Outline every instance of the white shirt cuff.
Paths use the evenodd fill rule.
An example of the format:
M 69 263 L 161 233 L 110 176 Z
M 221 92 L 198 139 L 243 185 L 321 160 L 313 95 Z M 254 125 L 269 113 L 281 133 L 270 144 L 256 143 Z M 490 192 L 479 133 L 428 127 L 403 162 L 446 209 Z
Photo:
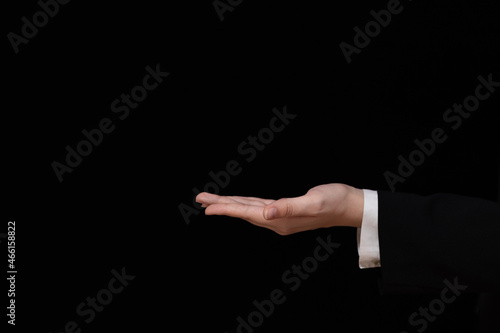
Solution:
M 378 196 L 377 191 L 364 189 L 364 205 L 362 223 L 361 228 L 357 228 L 357 237 L 359 260 L 359 268 L 367 268 L 380 267 L 380 253 L 378 231 Z

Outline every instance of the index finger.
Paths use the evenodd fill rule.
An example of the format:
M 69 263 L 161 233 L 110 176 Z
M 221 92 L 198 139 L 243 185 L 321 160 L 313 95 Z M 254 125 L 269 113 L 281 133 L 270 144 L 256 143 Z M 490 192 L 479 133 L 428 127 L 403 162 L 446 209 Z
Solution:
M 259 206 L 250 205 L 234 202 L 236 203 L 216 203 L 212 204 L 206 208 L 205 213 L 207 215 L 222 215 L 248 220 L 257 221 L 264 220 L 262 215 L 263 207 Z

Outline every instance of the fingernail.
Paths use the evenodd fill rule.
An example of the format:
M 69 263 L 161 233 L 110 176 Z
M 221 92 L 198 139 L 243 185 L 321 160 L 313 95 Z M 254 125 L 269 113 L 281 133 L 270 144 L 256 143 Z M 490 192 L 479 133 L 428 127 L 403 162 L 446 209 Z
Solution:
M 267 220 L 274 219 L 276 217 L 277 213 L 277 209 L 273 207 L 274 208 L 269 209 L 266 213 L 265 219 L 266 218 Z

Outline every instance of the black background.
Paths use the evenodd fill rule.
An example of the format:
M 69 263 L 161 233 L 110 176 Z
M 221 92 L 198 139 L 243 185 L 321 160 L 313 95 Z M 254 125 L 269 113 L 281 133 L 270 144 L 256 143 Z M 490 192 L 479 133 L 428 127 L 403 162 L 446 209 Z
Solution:
M 15 54 L 8 39 L 4 38 L 3 161 L 4 179 L 3 222 L 17 220 L 17 330 L 61 332 L 68 321 L 76 321 L 84 332 L 118 331 L 132 329 L 146 331 L 174 329 L 185 332 L 236 332 L 236 318 L 255 310 L 252 301 L 268 299 L 272 289 L 284 289 L 287 299 L 255 332 L 317 332 L 414 331 L 407 318 L 421 306 L 427 306 L 437 295 L 379 295 L 377 270 L 359 270 L 355 229 L 341 228 L 311 231 L 284 237 L 233 218 L 193 215 L 187 226 L 177 205 L 192 202 L 194 188 L 200 189 L 211 180 L 208 173 L 222 171 L 229 160 L 241 161 L 242 170 L 221 193 L 275 198 L 296 196 L 319 184 L 339 182 L 362 188 L 390 190 L 383 176 L 385 171 L 397 172 L 399 154 L 406 156 L 415 149 L 414 140 L 428 138 L 433 128 L 444 127 L 449 138 L 404 183 L 396 185 L 398 191 L 424 194 L 447 192 L 492 199 L 497 196 L 499 92 L 492 94 L 456 132 L 441 118 L 447 109 L 474 93 L 478 75 L 500 79 L 499 57 L 500 7 L 495 1 L 404 1 L 402 10 L 348 65 L 338 45 L 343 41 L 353 45 L 354 26 L 362 27 L 373 18 L 369 11 L 386 9 L 387 1 L 336 3 L 245 0 L 220 20 L 211 1 L 133 2 L 104 3 L 73 1 L 60 7 L 59 13 Z M 74 147 L 83 138 L 81 130 L 96 128 L 102 118 L 111 118 L 117 128 L 60 183 L 51 167 L 53 161 L 64 162 L 66 144 Z M 313 254 L 317 238 L 330 236 L 342 246 L 292 293 L 280 278 L 287 269 Z M 146 66 L 157 66 L 171 74 L 122 122 L 110 109 L 111 102 L 143 81 Z M 137 277 L 88 325 L 75 313 L 76 306 L 107 286 L 112 269 L 122 270 Z M 237 150 L 239 144 L 268 125 L 274 108 L 284 108 L 297 117 L 249 164 Z M 475 324 L 475 295 L 462 295 L 425 332 L 471 332 Z M 20 33 L 23 16 L 30 17 L 41 8 L 35 1 L 4 5 L 4 36 L 11 32 Z

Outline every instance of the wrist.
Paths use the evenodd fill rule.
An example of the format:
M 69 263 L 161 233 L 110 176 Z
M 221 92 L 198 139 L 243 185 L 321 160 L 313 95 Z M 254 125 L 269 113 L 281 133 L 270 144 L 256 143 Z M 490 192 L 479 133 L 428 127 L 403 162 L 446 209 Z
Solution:
M 350 187 L 346 199 L 345 224 L 347 226 L 353 227 L 360 228 L 362 224 L 364 205 L 364 194 L 363 190 L 354 187 Z

